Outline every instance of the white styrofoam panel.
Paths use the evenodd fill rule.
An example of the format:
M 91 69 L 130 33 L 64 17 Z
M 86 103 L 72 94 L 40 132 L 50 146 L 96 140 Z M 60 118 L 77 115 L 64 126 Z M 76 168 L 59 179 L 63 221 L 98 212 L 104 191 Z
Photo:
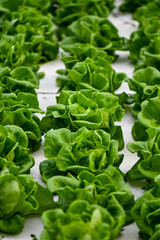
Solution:
M 62 61 L 60 61 L 60 53 L 58 57 L 56 60 L 46 63 L 41 66 L 40 71 L 45 72 L 45 76 L 44 78 L 40 80 L 40 86 L 38 91 L 37 89 L 37 93 L 56 93 L 58 91 L 58 87 L 56 83 L 56 79 L 58 75 L 56 72 L 59 69 L 64 68 L 64 65 Z

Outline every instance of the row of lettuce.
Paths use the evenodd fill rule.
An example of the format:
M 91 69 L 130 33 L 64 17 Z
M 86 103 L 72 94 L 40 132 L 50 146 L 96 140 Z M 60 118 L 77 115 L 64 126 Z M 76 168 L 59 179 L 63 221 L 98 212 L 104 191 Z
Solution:
M 130 189 L 124 180 L 124 174 L 118 169 L 123 159 L 123 155 L 117 152 L 123 149 L 124 145 L 122 130 L 116 123 L 122 120 L 124 114 L 124 110 L 121 104 L 130 99 L 124 93 L 117 97 L 115 92 L 127 78 L 126 74 L 122 73 L 117 73 L 112 69 L 111 64 L 117 57 L 114 50 L 120 50 L 124 51 L 129 49 L 129 40 L 119 36 L 118 31 L 112 23 L 107 19 L 108 11 L 106 11 L 109 1 L 64 1 L 58 0 L 54 10 L 54 20 L 58 26 L 57 32 L 58 36 L 61 40 L 61 47 L 64 51 L 62 54 L 62 60 L 66 68 L 57 71 L 59 74 L 57 81 L 59 88 L 59 94 L 56 105 L 49 106 L 45 115 L 42 119 L 40 125 L 42 132 L 46 133 L 44 145 L 44 153 L 47 160 L 40 163 L 40 170 L 43 180 L 46 182 L 47 188 L 54 196 L 58 194 L 58 199 L 55 203 L 57 207 L 51 210 L 45 211 L 42 216 L 42 220 L 44 227 L 40 240 L 63 239 L 93 239 L 97 240 L 108 239 L 115 239 L 119 234 L 123 227 L 133 221 L 131 213 L 131 209 L 134 204 L 134 197 Z M 83 11 L 80 10 L 83 4 Z
M 129 79 L 128 82 L 130 89 L 136 92 L 134 96 L 134 104 L 132 108 L 132 112 L 136 119 L 132 129 L 132 136 L 136 142 L 129 143 L 127 146 L 129 151 L 134 153 L 136 152 L 139 158 L 135 165 L 128 171 L 127 176 L 131 181 L 138 181 L 146 179 L 145 193 L 137 199 L 136 203 L 132 211 L 134 220 L 135 220 L 140 230 L 140 235 L 145 239 L 156 240 L 160 239 L 160 223 L 159 219 L 160 205 L 159 187 L 160 171 L 160 123 L 159 119 L 160 111 L 159 107 L 160 103 L 159 87 L 160 79 L 159 65 L 160 61 L 159 55 L 160 51 L 159 49 L 160 43 L 160 1 L 158 0 L 146 1 L 148 0 L 140 1 L 136 1 L 125 0 L 123 5 L 119 8 L 123 11 L 131 11 L 133 14 L 133 18 L 139 22 L 139 27 L 137 31 L 132 33 L 130 39 L 130 59 L 135 65 L 135 72 L 132 79 Z
M 58 105 L 48 107 L 47 112 L 41 123 L 45 133 L 49 130 L 47 125 L 48 121 L 55 130 L 51 130 L 47 133 L 45 143 L 45 155 L 49 160 L 42 162 L 40 166 L 43 180 L 47 182 L 48 189 L 59 196 L 58 204 L 62 209 L 55 209 L 44 213 L 42 219 L 45 227 L 40 239 L 52 239 L 54 231 L 59 238 L 78 239 L 84 238 L 95 239 L 114 239 L 119 233 L 125 224 L 135 221 L 140 229 L 140 235 L 145 239 L 156 240 L 160 238 L 159 206 L 160 202 L 159 188 L 160 184 L 159 169 L 160 148 L 159 143 L 160 136 L 159 129 L 159 107 L 160 103 L 159 92 L 159 81 L 160 77 L 159 66 L 159 15 L 160 1 L 134 1 L 126 0 L 120 8 L 121 10 L 134 12 L 133 18 L 139 21 L 139 29 L 131 35 L 130 40 L 118 37 L 116 28 L 106 19 L 102 19 L 98 16 L 84 16 L 70 24 L 65 30 L 65 34 L 62 38 L 61 46 L 68 54 L 62 53 L 62 59 L 67 69 L 57 71 L 60 75 L 57 80 L 60 86 L 60 96 L 57 100 Z M 99 147 L 95 152 L 93 145 L 94 140 L 90 136 L 90 131 L 99 133 L 104 130 L 110 134 L 112 141 L 118 140 L 120 150 L 123 146 L 123 142 L 120 136 L 120 127 L 113 135 L 113 125 L 109 119 L 109 126 L 105 117 L 105 125 L 100 125 L 98 119 L 104 119 L 91 114 L 95 103 L 98 103 L 98 107 L 108 107 L 107 92 L 114 93 L 124 80 L 128 80 L 129 88 L 137 93 L 127 99 L 126 93 L 119 96 L 119 103 L 128 103 L 134 101 L 132 112 L 137 119 L 132 129 L 132 134 L 136 142 L 128 143 L 127 147 L 130 152 L 137 152 L 139 159 L 135 165 L 127 172 L 126 177 L 131 181 L 146 180 L 145 193 L 135 201 L 135 205 L 132 193 L 126 185 L 122 176 L 117 170 L 122 160 L 121 155 L 113 160 L 113 152 L 106 152 L 104 156 Z M 110 63 L 116 59 L 115 50 L 126 50 L 129 49 L 131 61 L 136 64 L 135 70 L 132 79 L 127 79 L 124 74 L 118 74 L 110 67 Z M 106 209 L 114 220 L 107 231 L 105 218 L 102 212 L 95 203 Z M 118 210 L 120 204 L 126 215 L 124 215 Z M 109 115 L 115 120 L 111 106 Z M 65 12 L 65 7 L 60 6 L 59 11 Z M 113 198 L 111 199 L 111 195 L 118 200 L 117 205 Z M 59 33 L 64 33 L 64 29 L 59 28 Z M 104 173 L 107 180 L 102 183 L 102 177 L 104 180 Z M 91 101 L 89 105 L 88 98 L 89 94 Z M 90 213 L 87 219 L 86 212 Z M 60 225 L 56 222 L 59 218 Z M 93 209 L 92 215 L 90 209 Z
M 0 3 L 0 110 L 0 201 L 0 232 L 14 234 L 21 232 L 24 226 L 24 216 L 31 214 L 40 214 L 47 209 L 54 208 L 53 196 L 46 188 L 42 187 L 39 183 L 35 182 L 30 174 L 30 169 L 34 164 L 34 160 L 30 153 L 38 149 L 41 143 L 40 119 L 34 113 L 44 113 L 40 108 L 35 89 L 39 88 L 39 79 L 43 77 L 43 73 L 38 73 L 39 63 L 56 58 L 58 51 L 58 43 L 56 39 L 53 35 L 54 28 L 51 13 L 48 12 L 51 5 L 51 1 L 14 0 L 16 1 L 2 0 Z

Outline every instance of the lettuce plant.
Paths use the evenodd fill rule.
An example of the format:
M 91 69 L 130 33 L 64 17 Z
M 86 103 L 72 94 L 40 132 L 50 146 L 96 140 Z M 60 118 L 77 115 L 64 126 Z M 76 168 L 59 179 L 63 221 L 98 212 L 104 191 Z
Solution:
M 53 26 L 52 17 L 48 12 L 48 8 L 52 5 L 50 0 L 44 2 L 40 0 L 33 1 L 29 0 L 16 0 L 13 5 L 9 0 L 2 0 L 0 4 L 0 10 L 1 14 L 0 21 L 0 60 L 0 66 L 4 67 L 7 66 L 11 67 L 12 69 L 23 65 L 29 67 L 36 72 L 39 67 L 38 65 L 40 61 L 45 61 L 53 59 L 57 56 L 58 50 L 58 43 L 56 39 L 53 34 L 55 27 Z
M 137 10 L 134 14 L 134 16 L 133 14 L 134 19 L 138 20 L 142 17 L 140 16 L 143 16 L 147 18 L 156 17 L 154 16 L 160 17 L 160 1 L 158 0 L 144 0 L 147 1 L 148 4 L 145 5 L 137 9 Z
M 151 66 L 157 68 L 159 71 L 160 69 L 159 65 L 160 61 L 160 49 L 159 51 L 160 43 L 160 35 L 157 37 L 153 38 L 149 45 L 142 48 L 140 52 L 140 59 L 138 63 L 137 64 L 137 69 L 139 68 Z
M 9 13 L 13 11 L 17 11 L 22 5 L 25 6 L 29 6 L 42 11 L 43 12 L 47 10 L 50 6 L 51 5 L 51 1 L 49 0 L 45 0 L 45 2 L 41 0 L 35 0 L 34 2 L 31 0 L 16 0 L 13 2 L 12 2 L 9 0 L 1 0 L 0 5 L 0 11 L 3 12 L 9 12 Z
M 155 16 L 154 16 L 150 18 L 144 17 L 145 16 L 141 17 L 139 21 L 140 21 L 141 27 L 143 30 L 146 36 L 149 40 L 151 40 L 156 37 L 160 36 L 160 30 L 159 25 L 160 21 L 159 17 Z
M 145 130 L 149 128 L 156 128 L 159 132 L 160 126 L 159 115 L 160 99 L 158 95 L 157 97 L 151 98 L 148 100 L 144 101 L 141 105 L 141 111 L 138 113 L 137 118 L 138 119 L 134 124 L 132 130 L 132 134 L 135 140 L 138 141 L 136 140 L 144 141 L 148 139 L 147 134 Z
M 64 33 L 66 33 L 66 27 L 73 22 L 84 16 L 92 15 L 94 16 L 98 16 L 104 18 L 108 17 L 109 13 L 110 10 L 114 8 L 114 0 L 87 0 L 76 0 L 78 1 L 72 0 L 66 0 L 68 1 L 60 0 L 53 0 L 53 11 L 54 21 L 58 27 L 57 31 L 57 35 L 61 38 Z
M 159 16 L 153 14 L 153 16 L 149 17 L 147 13 L 144 17 L 142 13 L 139 17 L 138 19 L 139 23 L 140 23 L 138 31 L 132 33 L 130 39 L 130 45 L 129 50 L 130 48 L 130 58 L 133 63 L 136 63 L 136 69 L 140 69 L 140 68 L 152 66 L 157 68 L 158 70 L 159 68 L 159 55 L 158 57 L 159 51 L 159 46 L 158 48 L 159 42 L 160 33 L 159 22 Z M 150 8 L 149 9 L 150 14 L 152 12 Z M 160 9 L 160 5 L 159 3 L 159 7 Z
M 142 110 L 138 115 L 138 120 L 144 127 L 149 128 L 155 128 L 160 129 L 160 124 L 159 120 L 160 120 L 159 116 L 160 112 L 159 110 L 160 104 L 159 106 L 160 101 L 159 97 L 154 97 L 156 98 L 152 98 L 147 101 L 147 100 L 142 103 L 141 108 L 142 106 Z
M 142 1 L 136 0 L 124 0 L 124 3 L 122 4 L 121 5 L 119 9 L 121 10 L 119 11 L 126 12 L 135 12 L 137 8 L 139 8 L 141 5 L 143 9 L 143 5 L 145 6 L 147 4 L 155 0 L 140 0 Z
M 159 17 L 154 16 L 156 17 L 147 18 L 147 16 L 145 17 L 142 15 L 139 20 L 139 25 L 138 30 L 132 33 L 130 37 L 130 48 L 129 46 L 130 52 L 130 57 L 129 57 L 133 63 L 137 63 L 136 68 L 136 69 L 142 67 L 141 65 L 143 65 L 143 57 L 144 59 L 142 52 L 144 52 L 140 49 L 146 48 L 151 42 L 156 37 L 160 36 L 159 23 Z
M 108 7 L 105 5 L 107 5 L 106 1 L 100 0 L 77 0 L 79 1 L 71 0 L 66 0 L 68 1 L 60 0 L 54 0 L 53 3 L 55 3 L 54 8 L 54 20 L 57 25 L 61 28 L 61 27 L 65 27 L 81 17 L 85 16 L 86 15 L 92 15 L 106 18 L 107 16 L 108 18 L 109 11 Z
M 133 114 L 136 116 L 138 115 L 138 114 L 141 110 L 141 105 L 145 100 L 149 100 L 151 98 L 159 96 L 160 82 L 160 72 L 156 69 L 152 67 L 147 67 L 149 68 L 139 70 L 134 73 L 132 79 L 128 79 L 129 88 L 134 91 L 136 92 L 135 95 L 134 100 L 135 98 L 135 103 L 132 109 Z
M 1 32 L 2 38 L 4 33 L 6 37 L 18 38 L 16 36 L 20 34 L 23 34 L 25 43 L 24 42 L 24 47 L 26 51 L 25 44 L 28 49 L 29 53 L 32 53 L 32 55 L 39 55 L 39 59 L 37 59 L 37 63 L 40 61 L 55 59 L 56 56 L 58 52 L 58 43 L 56 39 L 53 34 L 55 30 L 55 28 L 53 24 L 51 15 L 50 14 L 46 14 L 46 16 L 42 15 L 43 14 L 39 11 L 31 7 L 27 7 L 22 5 L 23 6 L 19 6 L 18 11 L 12 12 L 11 14 L 7 14 L 6 20 L 3 20 L 3 23 Z
M 68 172 L 73 172 L 77 174 L 83 170 L 87 170 L 96 174 L 103 172 L 109 165 L 119 166 L 122 160 L 120 155 L 118 157 L 118 142 L 111 139 L 110 135 L 101 129 L 95 130 L 89 130 L 85 127 L 81 127 L 78 131 L 74 133 L 69 130 L 64 128 L 56 130 L 50 130 L 46 135 L 44 146 L 44 150 L 45 156 L 48 160 L 40 163 L 40 168 L 43 180 L 45 181 L 52 176 L 56 175 L 58 173 L 62 175 L 66 174 Z M 56 169 L 53 172 L 52 169 Z
M 30 171 L 30 169 L 34 164 L 34 158 L 29 155 L 28 142 L 28 138 L 26 133 L 20 127 L 11 125 L 6 125 L 5 127 L 1 125 L 0 126 L 0 137 L 1 135 L 0 144 L 0 157 L 5 158 L 7 161 L 12 162 L 13 162 L 17 165 L 15 166 L 19 166 L 19 173 L 25 173 Z
M 33 44 L 31 43 L 28 44 L 25 40 L 25 34 L 23 34 L 21 33 L 14 36 L 10 35 L 5 35 L 4 33 L 1 37 L 0 42 L 0 66 L 3 67 L 9 67 L 12 69 L 23 66 L 27 66 L 31 68 L 36 73 L 39 68 L 38 64 L 40 60 L 40 54 L 38 53 L 30 52 L 30 46 Z
M 66 75 L 62 75 L 57 78 L 57 81 L 60 86 L 60 90 L 66 89 L 69 90 L 92 89 L 90 90 L 96 91 L 96 90 L 104 92 L 113 92 L 119 88 L 123 81 L 127 79 L 127 78 L 126 74 L 122 73 L 116 73 L 114 69 L 113 69 L 108 61 L 103 58 L 98 57 L 94 62 L 94 60 L 90 58 L 86 58 L 85 60 L 81 62 L 77 62 L 73 67 L 73 68 L 67 70 L 67 74 Z
M 141 29 L 139 29 L 131 34 L 130 39 L 130 44 L 129 48 L 130 54 L 129 59 L 130 59 L 132 63 L 137 64 L 137 61 L 138 63 L 138 65 L 137 65 L 136 65 L 135 69 L 141 68 L 138 66 L 139 64 L 140 66 L 140 52 L 143 47 L 148 46 L 149 42 L 150 42 L 148 38 L 146 36 L 143 30 L 143 29 L 139 28 Z
M 127 176 L 128 176 L 130 180 L 140 180 L 146 178 L 150 179 L 154 179 L 156 176 L 160 174 L 160 160 L 159 162 L 160 154 L 160 132 L 155 128 L 150 128 L 146 130 L 146 131 L 148 135 L 148 139 L 147 141 L 143 141 L 131 142 L 127 144 L 127 147 L 129 151 L 133 153 L 136 152 L 139 157 L 139 159 L 135 165 L 128 171 Z
M 46 116 L 42 118 L 41 123 L 41 130 L 46 133 L 50 128 L 56 129 L 65 127 L 74 131 L 84 126 L 90 129 L 96 130 L 97 129 L 103 129 L 111 134 L 112 138 L 116 134 L 115 138 L 121 141 L 122 137 L 121 128 L 114 125 L 114 121 L 120 121 L 124 115 L 124 111 L 118 101 L 120 100 L 115 96 L 110 93 L 100 92 L 94 92 L 90 90 L 83 90 L 79 91 L 62 91 L 58 99 L 58 105 L 49 106 L 47 109 Z
M 79 62 L 83 62 L 86 58 L 90 58 L 94 60 L 97 60 L 99 57 L 104 59 L 111 63 L 114 59 L 114 57 L 110 55 L 108 55 L 106 51 L 96 48 L 98 47 L 93 46 L 90 44 L 79 43 L 74 45 L 71 50 L 71 54 L 70 55 L 67 53 L 63 52 L 61 53 L 62 57 L 61 59 L 64 63 L 66 68 L 69 69 L 71 69 L 75 64 Z
M 54 207 L 54 203 L 53 201 L 52 194 L 46 189 L 37 183 L 33 181 L 33 177 L 31 175 L 23 174 L 19 175 L 19 167 L 15 166 L 16 165 L 12 162 L 7 161 L 1 157 L 0 162 L 0 190 L 1 194 L 0 201 L 0 231 L 6 233 L 12 234 L 16 234 L 22 231 L 24 224 L 24 217 L 32 213 L 42 213 L 43 211 Z
M 44 225 L 44 229 L 41 235 L 40 240 L 49 240 L 53 239 L 53 234 L 55 237 L 55 239 L 76 239 L 78 240 L 83 239 L 106 240 L 110 240 L 116 238 L 120 232 L 125 220 L 125 214 L 122 208 L 114 196 L 109 197 L 106 202 L 107 207 L 105 208 L 95 204 L 90 204 L 84 200 L 74 200 L 69 207 L 65 213 L 62 209 L 57 208 L 53 210 L 49 210 L 43 213 L 42 217 L 42 221 Z
M 88 43 L 98 48 L 107 51 L 111 56 L 114 52 L 114 50 L 127 50 L 128 48 L 128 40 L 122 37 L 119 37 L 118 32 L 118 31 L 114 25 L 107 19 L 102 18 L 95 16 L 85 16 L 72 23 L 72 24 L 68 26 L 68 32 L 67 37 L 64 37 L 63 41 L 62 39 L 61 47 L 66 51 L 71 51 L 72 47 L 73 47 L 78 43 Z
M 17 95 L 13 93 L 4 93 L 0 92 L 0 104 L 1 108 L 0 117 L 0 123 L 5 126 L 6 125 L 15 125 L 21 127 L 27 135 L 29 142 L 29 143 L 28 147 L 33 151 L 37 148 L 39 147 L 41 140 L 41 135 L 40 128 L 39 126 L 40 122 L 39 118 L 35 115 L 32 113 L 43 113 L 43 111 L 39 109 L 39 104 L 37 98 L 33 94 L 27 93 L 18 93 L 18 95 Z
M 157 68 L 158 70 L 158 46 L 157 46 L 160 35 L 159 21 L 159 17 L 155 16 L 149 18 L 142 16 L 141 16 L 139 20 L 140 23 L 138 31 L 132 33 L 130 39 L 130 48 L 129 46 L 130 52 L 130 58 L 133 63 L 136 63 L 136 69 L 142 68 L 148 66 L 152 66 Z M 156 56 L 156 52 L 157 50 L 157 54 Z
M 0 67 L 0 76 L 1 82 L 0 84 L 3 90 L 3 92 L 10 93 L 14 92 L 17 94 L 20 92 L 24 92 L 34 94 L 36 98 L 36 94 L 35 89 L 38 89 L 39 87 L 39 83 L 38 76 L 29 68 L 25 66 L 21 66 L 11 70 L 10 68 L 6 67 Z M 34 101 L 37 105 L 37 101 L 35 100 Z
M 154 240 L 158 240 L 160 236 L 160 193 L 159 195 L 160 189 L 160 177 L 158 176 L 157 176 L 154 181 L 155 181 L 154 187 L 148 191 L 147 191 L 141 196 L 137 199 L 135 204 L 132 210 L 132 214 L 135 221 L 140 230 L 140 235 L 145 239 Z
M 77 199 L 81 200 L 85 200 L 92 204 L 96 204 L 101 206 L 105 208 L 107 200 L 110 196 L 114 196 L 122 206 L 126 213 L 126 218 L 127 216 L 126 223 L 132 219 L 129 219 L 130 214 L 130 210 L 134 204 L 134 198 L 130 189 L 124 181 L 122 176 L 118 170 L 114 167 L 110 165 L 109 167 L 104 170 L 104 172 L 95 176 L 95 175 L 85 170 L 83 170 L 75 179 L 72 175 L 66 176 L 55 176 L 51 178 L 47 181 L 47 188 L 54 194 L 59 194 L 58 202 L 58 206 L 61 206 L 61 208 L 65 208 L 69 206 L 73 201 Z

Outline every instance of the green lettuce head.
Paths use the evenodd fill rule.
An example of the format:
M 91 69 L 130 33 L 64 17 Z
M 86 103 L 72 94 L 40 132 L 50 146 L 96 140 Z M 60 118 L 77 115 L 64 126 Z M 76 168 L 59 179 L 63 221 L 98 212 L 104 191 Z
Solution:
M 19 168 L 13 162 L 9 162 L 3 158 L 0 158 L 0 190 L 1 194 L 0 201 L 0 231 L 5 233 L 12 234 L 17 234 L 21 232 L 24 226 L 24 216 L 35 213 L 42 213 L 43 211 L 54 207 L 53 198 L 51 193 L 46 189 L 37 183 L 33 181 L 33 176 L 26 174 L 19 174 Z M 45 206 L 44 204 L 45 201 Z
M 72 48 L 73 47 L 78 43 L 88 43 L 96 47 L 106 51 L 110 54 L 113 55 L 115 50 L 127 50 L 128 48 L 128 40 L 119 36 L 118 34 L 118 30 L 116 28 L 108 19 L 95 16 L 85 16 L 75 21 L 70 25 L 68 27 L 68 33 L 66 38 L 65 36 L 62 41 L 61 46 L 65 51 L 69 51 L 70 52 Z
M 82 62 L 77 62 L 73 67 L 73 68 L 67 70 L 67 74 L 65 75 L 63 74 L 57 78 L 57 81 L 60 86 L 60 90 L 66 89 L 67 90 L 91 89 L 93 91 L 109 92 L 113 92 L 119 88 L 121 86 L 122 82 L 126 80 L 127 78 L 126 74 L 122 73 L 116 73 L 114 69 L 113 69 L 108 61 L 103 58 L 99 57 L 95 60 L 91 59 L 92 58 L 87 58 Z
M 49 240 L 53 239 L 53 233 L 56 237 L 56 239 L 78 239 L 76 240 L 84 239 L 107 240 L 115 239 L 121 230 L 125 220 L 125 214 L 123 210 L 117 200 L 113 196 L 108 199 L 107 204 L 107 208 L 104 208 L 98 205 L 90 204 L 86 201 L 82 200 L 77 200 L 71 203 L 69 207 L 66 212 L 59 208 L 52 210 L 44 212 L 42 216 L 42 221 L 44 225 L 44 229 L 41 235 L 40 240 Z
M 156 68 L 156 69 L 160 70 L 159 64 L 160 62 L 160 36 L 153 38 L 149 45 L 142 48 L 141 47 L 140 55 L 140 59 L 137 64 L 136 69 L 147 67 L 151 66 Z
M 42 113 L 44 112 L 39 108 L 39 103 L 36 96 L 32 94 L 28 93 L 24 93 L 22 92 L 17 94 L 17 95 L 13 93 L 2 93 L 2 89 L 1 88 L 0 95 L 0 104 L 1 108 L 0 117 L 0 121 L 1 125 L 12 125 L 21 127 L 27 135 L 29 141 L 28 146 L 33 152 L 36 148 L 38 148 L 41 141 L 41 134 L 39 126 L 40 122 L 39 118 L 33 113 Z
M 151 98 L 156 97 L 160 95 L 160 72 L 156 69 L 152 67 L 147 67 L 149 68 L 139 70 L 134 73 L 132 79 L 128 79 L 128 82 L 130 89 L 136 92 L 135 97 L 135 103 L 132 109 L 133 114 L 137 117 L 138 114 L 141 110 L 141 105 L 145 100 L 149 100 Z
M 130 180 L 140 180 L 145 178 L 149 179 L 153 179 L 160 174 L 160 132 L 155 128 L 151 128 L 146 130 L 147 136 L 148 134 L 148 139 L 147 141 L 143 141 L 131 142 L 127 144 L 127 147 L 129 151 L 133 153 L 136 152 L 139 157 L 139 159 L 135 165 L 128 171 L 127 176 L 128 176 Z
M 0 125 L 0 157 L 2 157 L 6 159 L 6 160 L 10 162 L 14 162 L 20 169 L 19 172 L 21 173 L 25 173 L 30 171 L 30 169 L 34 164 L 34 159 L 29 154 L 28 143 L 28 139 L 27 135 L 23 130 L 23 129 L 17 126 L 9 125 L 4 126 Z
M 137 140 L 144 141 L 148 139 L 148 137 L 146 131 L 149 128 L 156 128 L 159 132 L 160 128 L 160 119 L 159 114 L 160 108 L 159 110 L 160 104 L 160 100 L 159 96 L 157 97 L 151 98 L 148 100 L 144 101 L 141 105 L 141 110 L 138 114 L 137 116 L 138 120 L 137 119 L 133 126 L 132 131 L 133 138 L 137 141 Z
M 96 204 L 101 206 L 105 208 L 107 207 L 107 200 L 110 196 L 114 196 L 118 201 L 125 211 L 126 213 L 126 223 L 132 220 L 128 217 L 130 217 L 130 210 L 134 204 L 134 198 L 130 189 L 126 184 L 122 176 L 118 170 L 114 167 L 110 165 L 110 166 L 101 173 L 95 176 L 94 174 L 84 170 L 76 178 L 71 175 L 65 176 L 55 176 L 50 178 L 47 182 L 47 188 L 54 194 L 58 194 L 59 196 L 57 204 L 64 209 L 70 205 L 76 199 L 88 201 L 90 204 Z M 64 204 L 65 201 L 65 206 Z
M 142 196 L 137 199 L 135 204 L 132 210 L 132 214 L 135 221 L 140 230 L 140 235 L 145 239 L 154 240 L 158 240 L 160 236 L 160 193 L 159 195 L 160 189 L 160 177 L 158 176 L 157 176 L 154 181 L 154 187 L 148 191 L 144 192 Z
M 119 166 L 122 160 L 122 155 L 118 156 L 118 142 L 111 139 L 110 135 L 101 129 L 95 130 L 89 130 L 85 127 L 81 127 L 78 131 L 74 133 L 69 130 L 64 128 L 56 130 L 50 130 L 46 135 L 44 146 L 44 150 L 45 156 L 48 160 L 45 161 L 40 164 L 40 168 L 43 180 L 46 181 L 50 177 L 61 173 L 61 175 L 67 174 L 67 172 L 73 172 L 77 174 L 82 171 L 85 170 L 92 172 L 96 174 L 103 172 L 109 165 Z
M 47 109 L 46 116 L 42 118 L 41 125 L 41 130 L 46 133 L 50 129 L 67 128 L 75 131 L 82 127 L 86 127 L 91 130 L 103 129 L 111 134 L 111 136 L 120 141 L 122 135 L 121 128 L 114 125 L 114 121 L 121 121 L 124 114 L 124 110 L 123 110 L 121 105 L 119 105 L 119 98 L 109 93 L 102 92 L 94 92 L 90 90 L 82 90 L 78 91 L 62 91 L 58 99 L 58 105 L 49 106 Z
M 97 60 L 99 57 L 104 59 L 111 63 L 112 62 L 114 61 L 114 56 L 113 58 L 110 54 L 109 56 L 106 51 L 96 48 L 98 47 L 93 46 L 90 44 L 78 43 L 80 44 L 75 44 L 75 46 L 71 48 L 71 52 L 70 56 L 68 53 L 63 52 L 61 53 L 62 57 L 61 59 L 64 63 L 66 68 L 69 69 L 71 69 L 75 64 L 79 62 L 83 62 L 88 57 L 94 60 Z M 61 71 L 62 70 L 58 70 L 57 72 Z

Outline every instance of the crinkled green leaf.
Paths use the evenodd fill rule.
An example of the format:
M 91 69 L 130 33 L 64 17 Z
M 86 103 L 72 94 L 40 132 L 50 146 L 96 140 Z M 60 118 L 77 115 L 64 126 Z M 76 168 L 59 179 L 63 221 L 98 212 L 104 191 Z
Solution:
M 10 234 L 17 234 L 21 232 L 24 226 L 24 218 L 22 217 L 18 214 L 16 215 L 14 215 L 8 219 L 0 219 L 0 228 L 1 232 L 7 233 Z
M 159 237 L 159 221 L 160 207 L 159 188 L 159 180 L 160 182 L 159 176 L 155 178 L 154 187 L 148 191 L 147 191 L 144 193 L 137 199 L 135 204 L 132 210 L 132 214 L 135 221 L 139 228 L 142 235 L 146 236 L 146 239 L 159 239 L 156 237 Z
M 41 213 L 45 210 L 53 208 L 54 204 L 52 194 L 48 190 L 41 186 L 37 183 L 33 181 L 33 176 L 26 174 L 19 174 L 19 168 L 13 163 L 1 158 L 0 161 L 0 189 L 1 193 L 0 198 L 0 231 L 11 234 L 16 234 L 22 231 L 24 224 L 24 216 L 33 213 Z
M 54 160 L 45 160 L 41 162 L 39 166 L 40 170 L 41 176 L 44 182 L 48 182 L 46 181 L 53 176 L 55 176 L 63 173 L 57 169 L 56 164 Z M 64 171 L 63 174 L 64 176 Z
M 11 74 L 11 78 L 13 79 L 8 79 L 8 81 L 14 81 L 14 82 L 19 84 L 19 82 L 20 81 L 21 83 L 20 84 L 24 84 L 27 88 L 28 87 L 38 88 L 39 84 L 35 76 L 31 70 L 28 68 L 23 66 L 18 68 L 17 68 L 12 71 Z

